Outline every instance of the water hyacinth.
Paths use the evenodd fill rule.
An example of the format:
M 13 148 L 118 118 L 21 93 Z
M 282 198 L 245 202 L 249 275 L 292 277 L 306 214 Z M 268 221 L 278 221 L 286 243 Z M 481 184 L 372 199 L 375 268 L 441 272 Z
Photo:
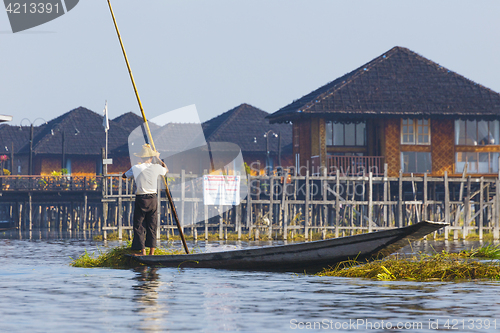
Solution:
M 98 254 L 96 257 L 94 253 L 90 254 L 85 249 L 85 253 L 76 259 L 70 258 L 72 259 L 71 266 L 76 267 L 92 268 L 95 267 L 122 268 L 130 268 L 130 267 L 142 265 L 134 261 L 131 261 L 127 254 L 133 254 L 138 252 L 131 249 L 131 242 L 128 242 L 127 245 L 117 247 L 110 249 L 107 251 L 102 251 L 98 249 Z M 155 255 L 163 255 L 184 254 L 183 250 L 172 249 L 156 248 L 155 251 Z M 147 249 L 148 253 L 149 249 Z
M 343 262 L 332 268 L 323 271 L 317 274 L 323 276 L 356 277 L 385 280 L 442 281 L 481 279 L 500 280 L 500 265 L 497 261 L 481 262 L 462 253 L 455 254 L 444 251 L 433 255 L 421 254 L 417 256 L 405 257 L 392 256 L 385 259 L 362 263 L 354 261 Z

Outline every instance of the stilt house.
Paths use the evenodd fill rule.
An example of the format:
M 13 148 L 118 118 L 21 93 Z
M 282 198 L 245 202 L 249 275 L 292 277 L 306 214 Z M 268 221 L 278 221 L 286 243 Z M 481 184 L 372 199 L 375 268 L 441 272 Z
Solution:
M 366 64 L 308 94 L 268 116 L 271 123 L 284 122 L 293 122 L 293 151 L 296 167 L 303 172 L 308 169 L 313 173 L 319 173 L 321 167 L 334 174 L 338 169 L 342 174 L 355 175 L 371 173 L 375 175 L 383 174 L 384 164 L 388 163 L 388 176 L 397 176 L 400 170 L 405 174 L 425 174 L 443 176 L 446 171 L 450 175 L 461 175 L 465 169 L 468 174 L 479 175 L 497 175 L 499 170 L 500 134 L 500 94 L 468 79 L 406 48 L 395 47 Z

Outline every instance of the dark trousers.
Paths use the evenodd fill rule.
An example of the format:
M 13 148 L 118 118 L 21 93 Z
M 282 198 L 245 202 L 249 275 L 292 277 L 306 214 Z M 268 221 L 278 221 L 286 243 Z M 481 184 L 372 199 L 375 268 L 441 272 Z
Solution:
M 134 233 L 132 245 L 132 250 L 141 250 L 147 247 L 152 248 L 156 248 L 157 217 L 157 198 L 156 194 L 147 194 L 143 195 L 136 195 L 133 219 L 133 229 Z

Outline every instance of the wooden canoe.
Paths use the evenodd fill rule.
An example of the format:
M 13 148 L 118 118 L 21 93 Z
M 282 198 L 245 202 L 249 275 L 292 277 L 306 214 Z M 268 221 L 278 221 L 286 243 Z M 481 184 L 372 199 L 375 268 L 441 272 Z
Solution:
M 172 267 L 214 268 L 242 270 L 306 272 L 310 273 L 317 272 L 343 261 L 350 260 L 362 261 L 384 257 L 419 239 L 447 225 L 446 223 L 424 221 L 416 224 L 401 228 L 385 230 L 339 238 L 286 245 L 252 248 L 220 252 L 200 253 L 177 255 L 159 255 L 130 257 L 139 262 L 149 266 Z

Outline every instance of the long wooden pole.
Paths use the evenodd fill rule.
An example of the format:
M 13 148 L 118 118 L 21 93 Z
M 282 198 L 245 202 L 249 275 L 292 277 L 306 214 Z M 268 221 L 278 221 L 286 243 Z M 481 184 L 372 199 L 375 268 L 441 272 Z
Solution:
M 128 59 L 125 50 L 121 37 L 111 5 L 110 0 L 108 0 L 108 3 L 110 11 L 114 24 L 124 57 L 130 77 L 139 106 L 143 119 L 150 145 L 155 152 L 156 150 L 149 126 L 138 92 Z M 166 181 L 165 177 L 162 177 L 164 181 L 166 195 L 172 210 L 181 239 L 186 253 L 189 254 L 189 252 L 182 228 L 180 224 L 178 216 L 169 190 L 167 181 Z

